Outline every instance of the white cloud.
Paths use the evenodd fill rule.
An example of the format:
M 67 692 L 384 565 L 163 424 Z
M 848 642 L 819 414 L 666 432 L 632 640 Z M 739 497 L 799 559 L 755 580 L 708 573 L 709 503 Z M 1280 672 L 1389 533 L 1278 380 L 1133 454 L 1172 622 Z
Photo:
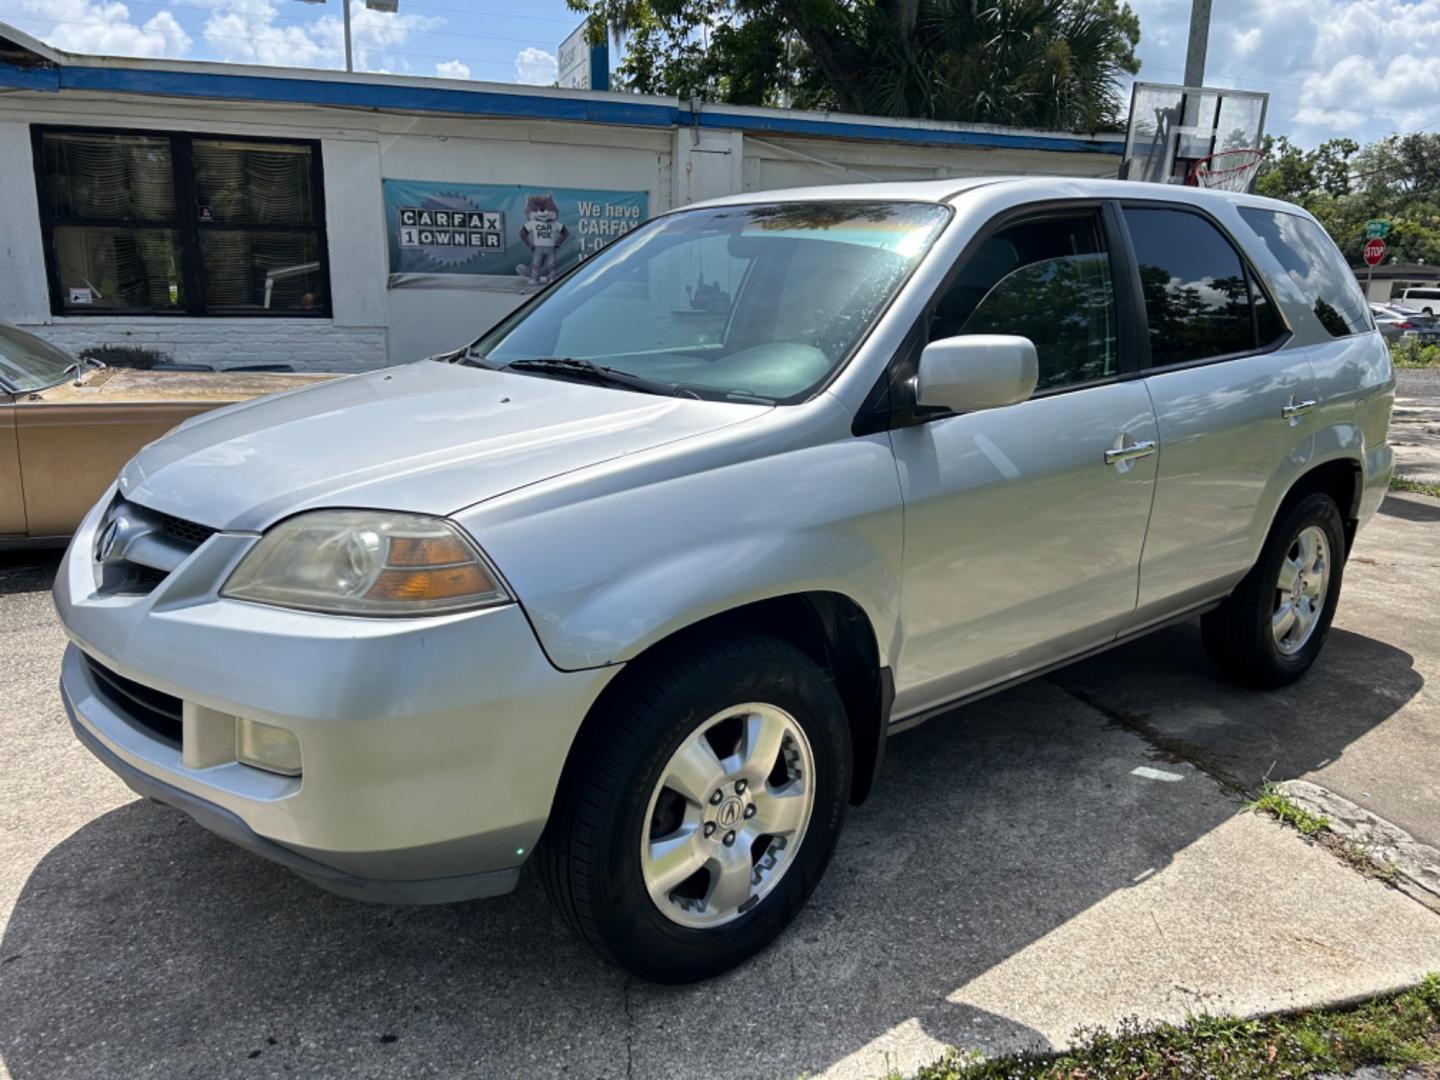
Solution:
M 517 82 L 526 84 L 547 86 L 555 83 L 558 73 L 558 63 L 555 55 L 535 47 L 525 47 L 518 52 L 514 61 Z
M 327 15 L 306 23 L 276 22 L 282 13 L 273 0 L 212 0 L 213 10 L 204 24 L 202 35 L 222 60 L 280 66 L 334 68 L 344 67 L 343 21 L 341 16 Z M 403 13 L 390 14 L 368 10 L 359 0 L 351 3 L 353 60 L 356 70 L 372 71 L 409 70 L 404 48 L 412 34 L 441 25 L 443 19 Z M 293 19 L 292 3 L 282 16 Z
M 453 59 L 448 61 L 440 62 L 435 65 L 436 74 L 444 78 L 457 79 L 469 79 L 471 75 L 471 70 L 468 65 L 457 59 Z
M 1272 95 L 1266 123 L 1268 132 L 1287 134 L 1305 146 L 1344 135 L 1365 143 L 1391 133 L 1440 124 L 1440 4 L 1440 0 L 1268 0 L 1264 3 L 1220 0 L 1214 6 L 1207 64 L 1207 84 L 1265 91 Z M 1141 21 L 1142 81 L 1182 82 L 1190 0 L 1130 0 Z
M 145 57 L 184 56 L 188 51 L 193 41 L 169 11 L 160 11 L 142 24 L 133 22 L 125 3 L 103 0 L 22 0 L 24 10 L 37 12 L 41 18 L 57 20 L 51 32 L 36 35 L 59 49 L 83 53 Z
M 1259 27 L 1251 27 L 1245 30 L 1231 30 L 1232 53 L 1241 58 L 1250 56 L 1260 43 L 1261 31 Z

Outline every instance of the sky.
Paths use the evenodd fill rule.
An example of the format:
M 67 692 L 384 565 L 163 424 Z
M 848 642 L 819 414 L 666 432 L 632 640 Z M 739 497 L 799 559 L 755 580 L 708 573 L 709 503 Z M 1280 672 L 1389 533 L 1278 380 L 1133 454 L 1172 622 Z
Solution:
M 1308 146 L 1342 135 L 1366 142 L 1394 133 L 1440 127 L 1440 0 L 1214 0 L 1206 84 L 1266 91 L 1271 95 L 1267 130 Z M 344 67 L 340 0 L 315 4 L 295 0 L 0 0 L 0 19 L 59 48 L 79 52 L 312 67 Z M 452 78 L 548 85 L 555 79 L 557 45 L 580 21 L 562 0 L 401 0 L 398 15 L 370 12 L 357 0 L 352 11 L 356 69 Z M 1141 20 L 1141 80 L 1177 83 L 1182 80 L 1190 0 L 1129 0 Z

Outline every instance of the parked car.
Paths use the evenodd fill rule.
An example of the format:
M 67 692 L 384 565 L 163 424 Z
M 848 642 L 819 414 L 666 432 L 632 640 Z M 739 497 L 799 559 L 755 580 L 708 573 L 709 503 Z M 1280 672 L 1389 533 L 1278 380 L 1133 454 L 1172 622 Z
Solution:
M 1394 305 L 1380 304 L 1371 304 L 1370 308 L 1377 328 L 1386 340 L 1392 342 L 1411 336 L 1422 344 L 1440 343 L 1440 326 L 1436 325 L 1432 317 L 1414 310 Z
M 66 540 L 98 496 L 111 484 L 117 472 L 138 450 L 187 418 L 223 405 L 310 384 L 334 376 L 150 369 L 142 371 L 106 367 L 103 362 L 82 360 L 28 332 L 0 322 L 0 547 Z
M 1433 315 L 1428 315 L 1418 309 L 1394 301 L 1370 304 L 1372 311 L 1381 311 L 1405 319 L 1411 320 L 1422 326 L 1434 324 L 1435 320 Z
M 1407 288 L 1401 293 L 1401 298 L 1406 304 L 1418 308 L 1424 315 L 1434 315 L 1440 308 L 1440 287 L 1425 287 Z
M 1198 614 L 1207 652 L 1229 678 L 1263 688 L 1299 679 L 1322 650 L 1355 530 L 1377 510 L 1391 474 L 1392 364 L 1354 277 L 1320 225 L 1294 205 L 1247 195 L 1121 182 L 1028 178 L 872 184 L 737 196 L 666 213 L 597 252 L 464 350 L 194 419 L 139 453 L 88 514 L 59 571 L 54 597 L 69 636 L 62 687 L 77 737 L 132 787 L 338 894 L 402 904 L 506 893 L 530 858 L 569 924 L 602 955 L 647 979 L 672 982 L 708 977 L 753 955 L 781 932 L 822 877 L 850 806 L 871 793 L 887 736 L 1054 667 Z

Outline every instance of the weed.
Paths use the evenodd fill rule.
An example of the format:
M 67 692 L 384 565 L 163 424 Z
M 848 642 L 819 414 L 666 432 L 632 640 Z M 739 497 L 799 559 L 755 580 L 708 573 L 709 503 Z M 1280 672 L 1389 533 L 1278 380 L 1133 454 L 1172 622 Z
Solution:
M 1248 805 L 1248 809 L 1257 812 L 1269 813 L 1280 821 L 1293 827 L 1307 837 L 1313 837 L 1329 828 L 1329 820 L 1302 807 L 1289 798 L 1274 784 L 1266 781 L 1258 798 Z
M 1194 1017 L 1184 1023 L 1144 1026 L 1134 1019 L 1122 1022 L 1114 1033 L 1101 1028 L 1078 1030 L 1074 1048 L 1058 1054 L 1024 1053 L 990 1060 L 954 1051 L 917 1074 L 916 1080 L 1187 1080 L 1204 1077 L 1213 1080 L 1288 1080 L 1330 1073 L 1347 1074 L 1363 1066 L 1400 1067 L 1440 1064 L 1440 975 L 1432 974 L 1414 989 L 1344 1010 L 1322 1010 L 1251 1019 L 1209 1016 Z
M 1397 475 L 1393 475 L 1389 485 L 1389 490 L 1422 494 L 1432 497 L 1440 498 L 1440 485 L 1421 482 Z

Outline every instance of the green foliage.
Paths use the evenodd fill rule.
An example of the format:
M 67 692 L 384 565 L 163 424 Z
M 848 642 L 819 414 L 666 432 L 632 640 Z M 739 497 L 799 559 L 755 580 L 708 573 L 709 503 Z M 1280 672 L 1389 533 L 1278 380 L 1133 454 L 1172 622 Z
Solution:
M 1347 1074 L 1364 1066 L 1397 1067 L 1440 1064 L 1440 976 L 1431 974 L 1416 989 L 1344 1011 L 1321 1011 L 1254 1019 L 1201 1016 L 1179 1025 L 1142 1026 L 1133 1020 L 1121 1024 L 1117 1032 L 1095 1029 L 1078 1031 L 1076 1048 L 1058 1055 L 1026 1054 L 978 1062 L 972 1055 L 953 1054 L 917 1073 L 917 1080 L 1177 1080 L 1203 1077 L 1215 1080 L 1283 1080 L 1327 1074 Z
M 881 115 L 960 120 L 1031 127 L 1089 130 L 1118 126 L 1122 113 L 1121 78 L 1138 72 L 1139 19 L 1123 0 L 761 0 L 568 0 L 571 6 L 626 41 L 626 53 L 618 73 L 623 85 L 633 90 L 750 105 L 789 105 Z
M 1422 345 L 1416 340 L 1412 338 L 1391 342 L 1389 347 L 1392 362 L 1397 368 L 1417 368 L 1440 367 L 1440 345 Z
M 1360 264 L 1367 220 L 1386 219 L 1392 225 L 1386 240 L 1388 261 L 1440 263 L 1440 133 L 1416 133 L 1402 136 L 1392 136 L 1361 148 L 1349 139 L 1334 139 L 1311 151 L 1302 151 L 1283 137 L 1265 139 L 1269 155 L 1256 178 L 1257 193 L 1298 203 L 1316 216 L 1352 264 Z
M 1430 484 L 1396 475 L 1392 477 L 1389 486 L 1390 490 L 1426 495 L 1431 497 L 1440 498 L 1440 485 Z
M 1290 825 L 1307 837 L 1312 837 L 1330 827 L 1328 819 L 1314 814 L 1295 803 L 1282 793 L 1274 784 L 1267 782 L 1262 789 L 1260 796 L 1249 805 L 1249 809 L 1258 812 L 1268 813 L 1284 823 Z

